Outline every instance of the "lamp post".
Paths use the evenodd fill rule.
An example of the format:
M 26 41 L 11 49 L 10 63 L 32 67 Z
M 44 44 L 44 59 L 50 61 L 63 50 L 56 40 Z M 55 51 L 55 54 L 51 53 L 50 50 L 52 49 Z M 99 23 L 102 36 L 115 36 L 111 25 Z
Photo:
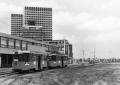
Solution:
M 65 53 L 65 43 L 66 45 L 65 40 L 65 35 L 64 38 L 64 55 Z

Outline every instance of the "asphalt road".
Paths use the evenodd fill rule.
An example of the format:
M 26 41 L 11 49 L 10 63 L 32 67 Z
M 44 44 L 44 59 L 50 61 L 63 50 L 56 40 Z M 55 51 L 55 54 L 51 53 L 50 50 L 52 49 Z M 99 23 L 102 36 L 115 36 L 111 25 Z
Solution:
M 10 77 L 9 76 L 4 78 L 0 78 L 1 85 L 120 85 L 120 64 L 116 63 L 118 64 L 101 64 L 86 66 L 80 66 L 78 65 L 74 66 L 70 66 L 66 68 L 55 69 L 39 72 L 32 73 L 28 73 L 23 75 L 18 75 L 20 76 L 15 75 Z M 17 77 L 14 77 L 15 76 Z

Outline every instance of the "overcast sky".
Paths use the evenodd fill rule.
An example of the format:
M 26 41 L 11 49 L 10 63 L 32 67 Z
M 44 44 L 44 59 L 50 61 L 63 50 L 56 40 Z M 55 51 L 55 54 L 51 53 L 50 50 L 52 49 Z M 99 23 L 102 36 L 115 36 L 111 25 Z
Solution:
M 82 44 L 86 54 L 85 57 L 88 58 L 88 57 L 92 58 L 93 57 L 94 47 L 96 50 L 96 57 L 101 58 L 107 58 L 111 57 L 120 58 L 120 0 L 0 0 L 0 32 L 7 33 L 11 34 L 10 19 L 11 13 L 19 14 L 17 13 L 23 14 L 23 10 L 24 6 L 51 7 L 53 8 L 53 39 L 63 39 L 64 37 L 69 40 L 70 43 L 73 44 L 73 49 L 74 57 L 77 58 L 82 58 L 82 52 L 81 54 Z

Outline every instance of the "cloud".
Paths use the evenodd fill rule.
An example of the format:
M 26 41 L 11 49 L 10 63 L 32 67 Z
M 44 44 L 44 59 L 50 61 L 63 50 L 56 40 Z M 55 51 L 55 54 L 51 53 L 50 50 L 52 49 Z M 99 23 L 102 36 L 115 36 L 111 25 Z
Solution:
M 115 9 L 118 9 L 116 10 L 120 9 L 120 4 L 119 6 L 120 2 L 119 0 L 111 0 L 107 3 L 105 3 L 101 5 L 101 8 L 105 10 L 107 9 L 111 10 L 115 10 L 116 11 Z
M 20 15 L 23 11 L 23 8 L 22 7 L 18 7 L 18 6 L 12 4 L 0 3 L 0 28 L 1 26 L 0 31 L 1 32 L 10 34 L 10 29 L 11 31 L 10 27 L 11 29 L 10 23 L 11 25 L 10 21 L 11 15 L 12 14 L 16 13 L 14 14 L 20 13 Z
M 54 10 L 67 9 L 66 6 L 60 5 L 59 5 L 54 1 L 56 0 L 41 0 L 37 1 L 33 1 L 28 4 L 28 6 L 33 6 L 37 7 L 35 6 L 42 7 L 52 7 Z
M 111 16 L 104 18 L 100 19 L 96 18 L 98 19 L 85 21 L 81 24 L 78 24 L 74 27 L 78 30 L 99 30 L 97 31 L 102 30 L 115 30 L 117 27 L 117 30 L 120 26 L 120 20 L 113 16 Z
M 72 35 L 70 36 L 57 33 L 55 34 L 53 34 L 53 40 L 64 39 L 64 35 L 66 40 L 67 39 L 71 44 L 79 43 L 80 41 L 79 37 L 75 36 L 77 35 Z
M 17 7 L 16 5 L 10 4 L 9 5 L 5 3 L 0 3 L 0 12 L 1 16 L 0 17 L 6 16 L 10 16 L 11 13 L 20 13 L 20 15 L 23 11 L 23 8 L 21 7 Z
M 81 13 L 70 12 L 68 11 L 66 12 L 60 11 L 56 13 L 52 16 L 54 16 L 53 21 L 55 23 L 59 25 L 73 25 L 78 23 L 82 23 L 82 22 L 91 18 L 92 14 L 89 14 L 85 12 Z
M 99 34 L 95 35 L 97 36 L 89 35 L 82 41 L 85 43 L 99 43 L 97 44 L 106 43 L 119 43 L 120 41 L 120 31 L 116 31 L 118 32 L 113 32 L 107 33 Z

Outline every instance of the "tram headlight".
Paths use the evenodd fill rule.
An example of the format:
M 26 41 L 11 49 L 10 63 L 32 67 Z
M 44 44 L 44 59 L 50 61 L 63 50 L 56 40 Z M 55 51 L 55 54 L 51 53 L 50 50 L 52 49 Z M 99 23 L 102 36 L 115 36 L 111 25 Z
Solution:
M 56 63 L 55 61 L 54 63 Z
M 14 59 L 14 61 L 18 61 L 18 59 Z
M 29 63 L 25 63 L 25 65 L 29 65 Z
M 60 60 L 59 63 L 61 63 Z

